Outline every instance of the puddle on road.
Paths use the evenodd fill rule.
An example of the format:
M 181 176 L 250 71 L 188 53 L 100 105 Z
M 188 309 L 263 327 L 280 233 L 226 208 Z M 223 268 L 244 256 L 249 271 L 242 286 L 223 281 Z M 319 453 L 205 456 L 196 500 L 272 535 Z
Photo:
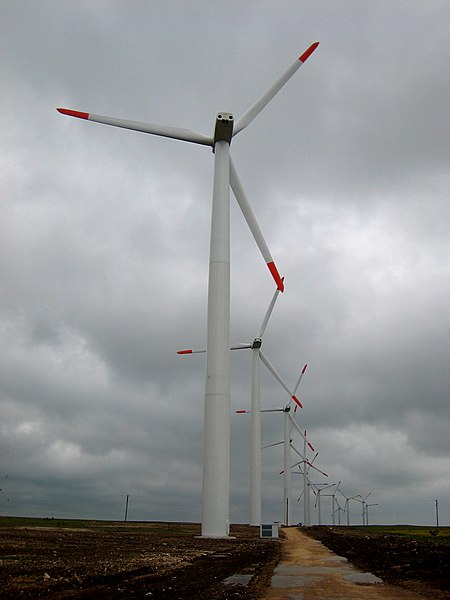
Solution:
M 382 579 L 379 578 L 371 573 L 365 572 L 366 573 L 360 572 L 357 572 L 344 575 L 344 578 L 348 581 L 359 584 L 374 584 L 383 583 Z
M 251 574 L 235 574 L 231 576 L 230 576 L 224 580 L 224 584 L 229 585 L 238 585 L 247 586 L 251 580 L 252 576 Z

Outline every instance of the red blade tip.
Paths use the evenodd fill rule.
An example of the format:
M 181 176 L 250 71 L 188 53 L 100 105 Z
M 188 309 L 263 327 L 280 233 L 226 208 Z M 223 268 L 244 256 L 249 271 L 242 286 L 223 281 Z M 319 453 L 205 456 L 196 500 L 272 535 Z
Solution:
M 300 408 L 304 408 L 303 407 L 301 403 L 295 395 L 292 395 L 292 398 L 297 404 Z
M 303 64 L 311 54 L 315 51 L 319 44 L 319 42 L 314 42 L 299 58 L 299 59 Z
M 302 374 L 305 373 L 305 372 L 307 368 L 307 364 L 305 364 L 302 370 Z
M 282 292 L 284 291 L 284 278 L 285 277 L 281 278 L 274 262 L 268 262 L 267 265 L 271 274 L 274 279 L 278 289 Z
M 242 409 L 240 410 L 236 410 L 236 413 L 239 414 L 246 413 L 247 411 Z
M 88 119 L 89 117 L 89 113 L 81 112 L 63 108 L 57 108 L 57 111 L 62 114 L 70 116 L 84 119 Z
M 187 354 L 192 353 L 192 350 L 190 349 L 188 350 L 183 350 L 177 351 L 177 354 Z
M 307 442 L 308 445 L 313 452 L 315 451 L 315 450 L 311 443 Z

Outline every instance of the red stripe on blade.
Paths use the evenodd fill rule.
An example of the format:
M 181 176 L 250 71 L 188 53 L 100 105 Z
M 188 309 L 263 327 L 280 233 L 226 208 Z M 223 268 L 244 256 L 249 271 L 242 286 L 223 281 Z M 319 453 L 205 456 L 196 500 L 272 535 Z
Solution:
M 241 413 L 245 413 L 248 411 L 244 410 L 236 410 L 236 413 L 241 414 Z
M 313 53 L 318 46 L 320 42 L 316 42 L 310 46 L 299 58 L 299 59 L 302 63 L 306 61 L 309 56 Z
M 187 354 L 192 353 L 192 349 L 188 349 L 190 350 L 182 350 L 176 352 L 179 354 Z
M 278 291 L 279 289 L 282 293 L 284 290 L 284 286 L 283 279 L 285 278 L 281 278 L 276 267 L 274 262 L 268 262 L 267 265 L 277 285 Z
M 88 113 L 77 111 L 61 108 L 57 108 L 57 111 L 63 114 L 70 116 L 84 119 L 88 119 L 89 117 L 89 113 Z
M 314 448 L 310 442 L 307 442 L 307 444 L 314 453 L 315 450 Z
M 300 408 L 304 408 L 303 407 L 301 403 L 295 395 L 292 395 L 292 398 L 297 404 Z
M 302 374 L 305 373 L 305 372 L 307 368 L 307 364 L 305 364 L 302 370 Z

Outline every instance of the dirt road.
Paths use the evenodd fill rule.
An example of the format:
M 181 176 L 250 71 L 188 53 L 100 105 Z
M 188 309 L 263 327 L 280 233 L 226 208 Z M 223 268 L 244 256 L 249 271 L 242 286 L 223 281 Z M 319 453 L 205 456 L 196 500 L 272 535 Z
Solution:
M 283 555 L 274 572 L 270 588 L 260 600 L 395 600 L 419 600 L 423 598 L 416 593 L 386 584 L 371 574 L 364 574 L 356 569 L 345 559 L 334 554 L 319 542 L 311 538 L 295 528 L 285 528 L 284 532 Z

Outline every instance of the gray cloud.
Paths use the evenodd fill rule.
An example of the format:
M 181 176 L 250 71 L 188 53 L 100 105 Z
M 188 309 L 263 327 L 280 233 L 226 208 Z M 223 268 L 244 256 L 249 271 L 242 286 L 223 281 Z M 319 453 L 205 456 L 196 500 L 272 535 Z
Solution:
M 273 2 L 229 2 L 225 13 L 217 3 L 199 1 L 190 3 L 48 2 L 2 2 L 1 10 L 2 79 L 6 84 L 0 116 L 2 126 L 1 157 L 2 402 L 0 426 L 0 477 L 8 472 L 8 502 L 0 510 L 14 514 L 121 518 L 127 493 L 131 494 L 130 518 L 200 520 L 204 356 L 179 357 L 176 349 L 204 346 L 213 156 L 209 149 L 62 117 L 54 110 L 58 106 L 189 128 L 209 135 L 218 109 L 242 114 L 313 40 L 321 41 L 318 50 L 251 126 L 234 139 L 231 154 L 275 260 L 286 277 L 286 292 L 279 297 L 264 339 L 264 350 L 288 383 L 294 383 L 305 362 L 309 366 L 300 391 L 304 407 L 298 418 L 319 451 L 320 466 L 348 495 L 372 493 L 371 522 L 433 523 L 435 497 L 448 514 L 448 292 L 448 81 L 445 65 L 448 34 L 448 5 L 444 2 L 284 2 L 282 12 Z M 273 293 L 273 283 L 232 196 L 232 341 L 252 340 Z M 231 520 L 247 521 L 249 509 L 249 418 L 231 413 Z M 263 452 L 263 519 L 282 519 L 281 447 Z M 232 354 L 232 410 L 249 406 L 251 357 L 245 351 Z M 283 406 L 287 395 L 262 369 L 262 406 Z M 263 442 L 282 440 L 281 415 L 263 415 Z M 302 520 L 300 502 L 294 507 L 294 519 Z M 360 520 L 360 506 L 354 505 L 351 514 Z

